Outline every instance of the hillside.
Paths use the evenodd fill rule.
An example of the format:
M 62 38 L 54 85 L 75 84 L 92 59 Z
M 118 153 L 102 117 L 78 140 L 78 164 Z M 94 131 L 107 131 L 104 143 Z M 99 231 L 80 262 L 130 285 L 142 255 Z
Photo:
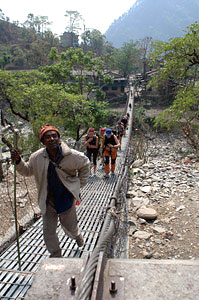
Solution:
M 0 42 L 1 46 L 3 44 L 5 45 L 10 43 L 11 40 L 13 44 L 17 42 L 18 41 L 21 29 L 15 25 L 11 23 L 1 20 L 0 21 Z
M 7 21 L 0 20 L 0 69 L 8 70 L 27 69 L 34 69 L 39 67 L 37 66 L 44 66 L 49 63 L 48 55 L 52 47 L 56 47 L 60 51 L 65 51 L 67 44 L 64 38 L 64 34 L 59 38 L 50 31 L 43 32 L 37 32 L 34 28 L 30 28 L 20 27 Z
M 147 36 L 151 37 L 155 40 L 159 40 L 166 41 L 170 38 L 183 35 L 183 30 L 185 30 L 187 26 L 199 20 L 199 1 L 197 0 L 137 0 L 135 4 L 130 8 L 128 12 L 124 14 L 112 23 L 105 34 L 106 38 L 110 42 L 116 47 L 121 47 L 124 42 L 128 42 L 131 40 L 135 41 L 143 38 Z

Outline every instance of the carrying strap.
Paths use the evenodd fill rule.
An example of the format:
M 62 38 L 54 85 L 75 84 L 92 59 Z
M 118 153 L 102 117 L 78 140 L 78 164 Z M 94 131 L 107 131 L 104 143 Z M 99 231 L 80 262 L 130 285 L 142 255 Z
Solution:
M 59 158 L 57 163 L 50 159 L 50 157 L 48 157 L 50 162 L 55 166 L 53 167 L 56 167 L 64 172 L 67 176 L 68 177 L 76 177 L 76 175 L 72 175 L 68 174 L 66 170 L 62 168 L 59 164 L 64 157 L 63 156 Z

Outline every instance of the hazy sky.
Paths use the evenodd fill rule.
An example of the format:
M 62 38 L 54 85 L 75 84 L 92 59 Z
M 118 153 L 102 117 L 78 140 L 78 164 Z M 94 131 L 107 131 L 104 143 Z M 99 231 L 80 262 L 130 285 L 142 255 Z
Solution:
M 2 0 L 0 4 L 0 8 L 6 16 L 10 18 L 10 21 L 18 21 L 22 23 L 26 20 L 29 13 L 32 13 L 36 16 L 48 16 L 49 20 L 54 23 L 49 27 L 53 32 L 59 34 L 63 33 L 65 28 L 67 25 L 67 19 L 64 15 L 66 10 L 76 10 L 81 14 L 85 21 L 86 28 L 97 29 L 104 33 L 112 22 L 124 13 L 128 11 L 137 0 L 124 0 L 120 1 L 112 0 L 103 0 L 99 1 L 93 0 L 73 0 L 67 1 L 59 0 L 55 1 L 45 0 Z

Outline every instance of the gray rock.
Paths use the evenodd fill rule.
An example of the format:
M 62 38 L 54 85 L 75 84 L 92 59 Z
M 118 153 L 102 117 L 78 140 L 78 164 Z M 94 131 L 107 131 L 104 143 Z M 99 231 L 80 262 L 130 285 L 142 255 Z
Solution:
M 147 224 L 147 221 L 145 219 L 141 218 L 139 218 L 138 221 L 140 224 Z
M 138 208 L 142 206 L 147 206 L 149 203 L 149 199 L 147 198 L 138 197 L 134 197 L 132 200 L 132 205 Z
M 151 186 L 147 186 L 149 185 L 145 186 L 144 186 L 140 188 L 141 191 L 145 193 L 150 193 L 152 189 Z
M 129 232 L 129 236 L 132 236 L 136 231 L 136 227 L 130 227 Z
M 162 242 L 160 239 L 154 239 L 154 241 L 155 243 L 160 245 Z
M 135 192 L 133 191 L 128 191 L 126 195 L 127 198 L 132 198 L 135 194 Z
M 136 238 L 141 239 L 145 239 L 146 240 L 150 238 L 151 236 L 151 234 L 145 231 L 137 231 L 132 235 Z
M 161 254 L 157 252 L 156 252 L 152 254 L 152 257 L 155 259 L 159 259 L 161 256 Z
M 166 231 L 166 229 L 160 226 L 155 226 L 154 228 L 153 226 L 153 231 L 161 234 L 161 233 L 165 233 Z
M 132 217 L 130 217 L 128 221 L 129 226 L 136 226 L 136 218 Z
M 150 259 L 152 256 L 152 252 L 149 252 L 144 250 L 142 253 L 143 254 L 143 258 Z
M 168 205 L 174 207 L 175 207 L 175 202 L 172 200 L 168 202 Z
M 177 212 L 182 210 L 186 207 L 183 205 L 182 205 L 177 208 L 176 209 Z
M 152 208 L 142 207 L 137 211 L 137 216 L 146 220 L 152 220 L 156 219 L 158 215 L 156 210 Z
M 141 169 L 139 168 L 135 168 L 134 167 L 133 172 L 134 175 L 140 173 L 141 171 Z
M 139 159 L 137 160 L 135 160 L 131 166 L 133 168 L 138 168 L 142 166 L 144 162 L 143 160 Z

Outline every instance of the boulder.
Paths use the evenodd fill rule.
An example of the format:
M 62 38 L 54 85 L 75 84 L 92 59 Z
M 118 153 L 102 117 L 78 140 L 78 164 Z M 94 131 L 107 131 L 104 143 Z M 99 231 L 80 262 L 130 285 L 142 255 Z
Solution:
M 140 190 L 145 193 L 150 193 L 152 189 L 151 186 L 143 186 L 145 187 L 141 187 Z
M 150 238 L 151 236 L 151 234 L 145 231 L 136 231 L 133 235 L 133 237 L 141 239 L 146 239 L 146 240 Z
M 146 220 L 153 220 L 157 218 L 157 214 L 158 215 L 156 210 L 152 208 L 142 207 L 138 209 L 137 212 L 137 216 L 140 218 L 142 218 Z

